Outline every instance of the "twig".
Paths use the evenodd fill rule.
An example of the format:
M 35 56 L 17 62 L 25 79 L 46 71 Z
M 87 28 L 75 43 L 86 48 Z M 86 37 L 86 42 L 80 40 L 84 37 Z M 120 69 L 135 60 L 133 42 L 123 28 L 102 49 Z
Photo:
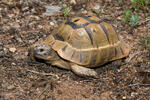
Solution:
M 48 84 L 45 89 L 39 94 L 35 100 L 39 100 L 39 99 L 44 92 L 47 91 L 48 87 Z
M 131 87 L 132 86 L 150 86 L 150 84 L 129 84 L 131 85 L 127 85 Z
M 142 53 L 146 53 L 150 51 L 146 50 L 144 51 L 139 51 L 135 53 L 129 58 L 127 62 L 129 63 L 135 56 L 138 56 L 142 54 Z
M 58 75 L 50 73 L 42 73 L 32 70 L 27 69 L 28 72 L 31 72 L 37 74 L 48 76 L 54 76 L 58 78 L 59 78 Z

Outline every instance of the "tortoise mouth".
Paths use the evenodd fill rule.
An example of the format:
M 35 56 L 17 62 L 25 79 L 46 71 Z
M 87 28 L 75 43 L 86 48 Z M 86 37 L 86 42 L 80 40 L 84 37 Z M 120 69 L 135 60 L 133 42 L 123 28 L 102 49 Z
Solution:
M 50 53 L 51 49 L 50 47 L 51 46 L 38 44 L 34 46 L 33 49 L 33 54 L 36 59 L 40 59 L 47 60 L 50 58 L 51 52 Z

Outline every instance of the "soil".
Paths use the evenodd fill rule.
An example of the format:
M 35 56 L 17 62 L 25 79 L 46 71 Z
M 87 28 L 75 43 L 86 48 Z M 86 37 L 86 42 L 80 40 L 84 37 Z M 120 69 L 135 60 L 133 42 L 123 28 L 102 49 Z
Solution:
M 68 17 L 64 17 L 62 11 L 51 16 L 42 15 L 46 10 L 44 6 L 47 5 L 57 5 L 61 7 L 63 4 L 70 6 L 67 0 L 2 0 L 0 3 L 0 100 L 150 100 L 150 53 L 145 47 L 140 44 L 140 38 L 144 33 L 150 34 L 150 8 L 144 14 L 142 10 L 134 10 L 128 0 L 122 4 L 117 1 L 119 0 L 107 0 L 104 2 L 100 2 L 101 8 L 101 14 L 97 14 L 93 12 L 92 6 L 85 3 L 83 3 L 81 7 L 79 0 L 78 0 L 78 9 L 75 9 L 77 5 L 72 8 L 70 13 Z M 50 35 L 52 30 L 56 28 L 63 20 L 76 16 L 87 14 L 98 16 L 102 19 L 106 19 L 109 23 L 113 25 L 116 30 L 130 47 L 131 49 L 129 56 L 122 61 L 122 65 L 118 66 L 112 64 L 111 62 L 100 67 L 95 69 L 98 74 L 99 78 L 98 79 L 88 78 L 83 78 L 76 75 L 72 72 L 67 70 L 57 68 L 57 67 L 49 65 L 35 61 L 31 61 L 28 56 L 28 47 L 36 42 L 41 39 L 43 39 Z M 133 13 L 138 13 L 140 17 L 138 25 L 132 27 L 128 24 L 121 21 L 125 9 L 129 8 L 133 10 Z

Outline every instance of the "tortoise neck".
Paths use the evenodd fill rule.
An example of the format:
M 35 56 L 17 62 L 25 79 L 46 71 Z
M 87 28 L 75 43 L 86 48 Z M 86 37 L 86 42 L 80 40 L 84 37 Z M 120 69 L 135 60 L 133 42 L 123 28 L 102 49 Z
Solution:
M 53 50 L 53 60 L 55 60 L 56 61 L 61 59 L 57 53 L 57 52 Z
M 47 60 L 49 61 L 46 61 L 47 63 L 52 64 L 52 63 L 61 59 L 57 53 L 57 52 L 52 49 L 51 52 L 51 58 Z

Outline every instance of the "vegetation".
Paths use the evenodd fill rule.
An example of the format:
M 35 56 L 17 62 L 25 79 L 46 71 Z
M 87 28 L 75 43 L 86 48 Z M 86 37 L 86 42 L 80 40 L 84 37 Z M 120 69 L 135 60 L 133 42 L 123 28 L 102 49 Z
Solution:
M 137 25 L 139 21 L 139 17 L 137 13 L 135 14 L 134 15 L 131 9 L 126 9 L 124 12 L 124 16 L 122 20 L 122 22 L 127 23 L 131 26 L 133 27 Z M 148 12 L 148 7 L 150 3 L 150 0 L 130 0 L 131 2 L 132 8 L 134 8 L 136 10 L 141 10 L 144 12 L 144 16 L 147 10 Z M 122 3 L 122 0 L 119 0 L 120 3 Z
M 150 51 L 150 34 L 145 34 L 141 36 L 140 43 Z
M 133 27 L 137 25 L 139 20 L 139 18 L 138 14 L 132 14 L 131 10 L 130 9 L 126 9 L 124 12 L 124 16 L 122 20 L 123 22 L 128 23 L 129 23 L 129 25 Z
M 102 15 L 102 11 L 100 9 L 98 10 L 93 10 L 93 13 L 97 14 L 97 16 L 101 16 Z
M 125 11 L 124 9 L 124 16 L 122 20 L 124 22 L 128 22 L 129 21 L 131 17 L 131 13 L 132 13 L 130 9 L 126 9 Z
M 131 3 L 134 9 L 139 10 L 141 9 L 144 10 L 144 13 L 147 9 L 147 5 L 150 4 L 150 0 L 131 0 Z
M 71 7 L 66 6 L 62 6 L 62 9 L 64 17 L 67 17 L 69 14 L 71 10 Z
M 129 25 L 133 27 L 137 25 L 139 21 L 139 17 L 138 14 L 134 14 L 136 15 L 132 15 L 129 22 Z
M 118 0 L 118 2 L 121 6 L 123 4 L 123 0 Z

